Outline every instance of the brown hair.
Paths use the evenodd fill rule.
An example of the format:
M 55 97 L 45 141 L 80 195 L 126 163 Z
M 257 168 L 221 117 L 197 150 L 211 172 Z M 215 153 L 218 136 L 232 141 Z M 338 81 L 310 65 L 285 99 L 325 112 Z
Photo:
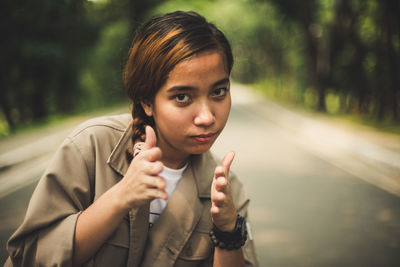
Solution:
M 123 78 L 126 92 L 133 104 L 132 113 L 133 121 L 132 125 L 133 131 L 133 135 L 132 139 L 133 143 L 145 140 L 145 125 L 149 125 L 155 128 L 153 118 L 146 115 L 140 103 L 152 103 L 157 92 L 166 81 L 170 72 L 181 61 L 201 52 L 208 50 L 217 50 L 221 51 L 225 58 L 228 71 L 230 74 L 233 63 L 233 58 L 230 44 L 222 32 L 200 15 L 194 12 L 188 12 L 178 11 L 153 18 L 139 29 L 135 36 L 124 71 Z

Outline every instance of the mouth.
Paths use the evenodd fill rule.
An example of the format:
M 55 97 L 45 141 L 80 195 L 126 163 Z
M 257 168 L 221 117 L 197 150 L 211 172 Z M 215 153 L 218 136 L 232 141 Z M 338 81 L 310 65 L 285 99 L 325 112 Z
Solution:
M 208 134 L 204 134 L 200 135 L 192 136 L 196 141 L 202 143 L 206 143 L 210 142 L 214 138 L 216 134 L 214 133 L 210 133 Z

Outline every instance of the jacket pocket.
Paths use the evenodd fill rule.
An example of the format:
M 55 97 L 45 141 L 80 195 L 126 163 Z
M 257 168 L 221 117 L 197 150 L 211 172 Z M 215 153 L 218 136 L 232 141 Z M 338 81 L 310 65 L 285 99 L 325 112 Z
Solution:
M 179 256 L 176 262 L 175 266 L 201 266 L 202 263 L 207 262 L 211 262 L 212 257 L 211 257 L 213 249 L 212 244 L 209 237 L 208 232 L 204 232 L 194 231 Z

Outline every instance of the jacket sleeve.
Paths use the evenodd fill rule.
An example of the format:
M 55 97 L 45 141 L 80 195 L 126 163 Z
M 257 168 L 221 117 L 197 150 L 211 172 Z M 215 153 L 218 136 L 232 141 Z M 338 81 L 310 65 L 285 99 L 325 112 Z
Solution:
M 40 180 L 31 198 L 23 223 L 11 237 L 7 245 L 10 257 L 7 261 L 5 266 L 72 266 L 72 259 L 75 225 L 80 212 L 90 205 L 92 201 L 93 182 L 91 179 L 93 171 L 90 163 L 91 157 L 82 153 L 80 148 L 68 137 L 57 151 L 49 166 Z M 86 154 L 91 151 L 85 151 Z
M 247 240 L 243 248 L 243 253 L 245 261 L 245 265 L 248 267 L 258 267 L 259 265 L 254 242 L 250 227 L 251 224 L 249 218 L 249 214 L 248 209 L 250 201 L 245 190 L 243 185 L 237 178 L 233 173 L 230 173 L 231 185 L 232 194 L 234 201 L 236 207 L 241 216 L 245 217 L 247 222 L 246 226 L 248 233 Z

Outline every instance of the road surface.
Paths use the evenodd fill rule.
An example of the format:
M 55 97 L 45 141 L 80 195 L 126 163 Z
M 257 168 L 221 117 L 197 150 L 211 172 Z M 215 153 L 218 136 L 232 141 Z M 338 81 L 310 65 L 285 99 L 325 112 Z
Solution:
M 250 218 L 252 225 L 252 234 L 255 240 L 261 266 L 281 267 L 304 266 L 310 267 L 353 266 L 400 266 L 400 204 L 397 162 L 397 140 L 375 147 L 370 143 L 360 142 L 362 134 L 355 139 L 343 134 L 334 134 L 333 128 L 324 128 L 323 124 L 307 124 L 299 114 L 286 115 L 286 110 L 253 96 L 243 89 L 237 90 L 237 96 L 233 88 L 234 102 L 230 119 L 223 133 L 214 146 L 213 151 L 221 157 L 228 151 L 235 150 L 237 154 L 231 168 L 244 183 L 251 198 Z M 7 183 L 7 190 L 0 190 L 0 243 L 2 247 L 0 251 L 0 263 L 4 262 L 6 257 L 5 246 L 6 239 L 22 221 L 26 207 L 42 167 L 36 169 L 30 166 L 33 177 L 25 178 L 27 183 Z M 19 163 L 17 167 L 2 168 L 0 182 L 14 169 L 13 176 L 19 176 L 17 170 L 24 171 L 24 163 Z M 51 153 L 45 149 L 34 158 L 39 162 L 46 162 Z M 59 130 L 51 134 L 58 142 L 67 131 L 61 134 Z M 303 129 L 313 129 L 312 134 Z

